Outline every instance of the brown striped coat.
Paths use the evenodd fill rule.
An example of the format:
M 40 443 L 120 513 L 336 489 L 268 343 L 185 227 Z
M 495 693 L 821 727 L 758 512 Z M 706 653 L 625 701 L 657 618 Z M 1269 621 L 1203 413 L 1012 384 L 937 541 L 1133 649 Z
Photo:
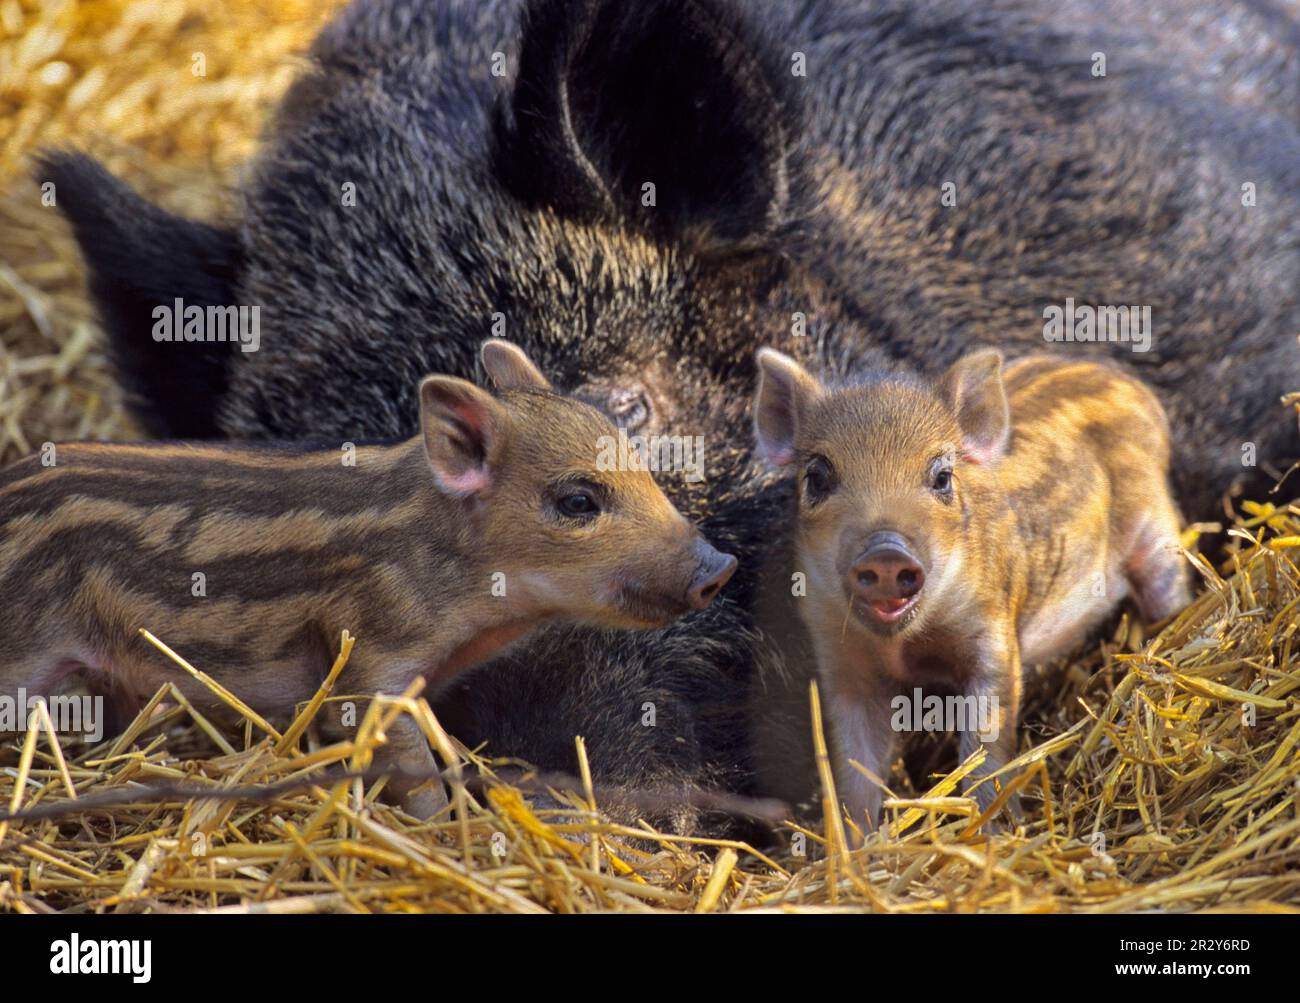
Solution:
M 53 694 L 75 671 L 129 712 L 170 680 L 196 702 L 211 703 L 207 688 L 181 672 L 138 634 L 146 628 L 263 714 L 290 708 L 314 694 L 332 662 L 343 629 L 359 638 L 340 686 L 352 693 L 399 693 L 419 675 L 437 687 L 456 673 L 491 657 L 545 622 L 566 621 L 621 628 L 657 627 L 712 599 L 736 564 L 710 547 L 643 470 L 602 469 L 600 442 L 617 432 L 602 413 L 556 393 L 518 348 L 496 340 L 485 343 L 481 360 L 500 391 L 496 397 L 459 378 L 429 377 L 421 386 L 421 435 L 400 444 L 317 449 L 176 443 L 60 445 L 0 471 L 0 693 Z M 390 763 L 427 774 L 433 763 L 426 742 L 406 718 L 389 732 Z M 439 790 L 392 783 L 414 810 L 426 815 L 440 806 Z

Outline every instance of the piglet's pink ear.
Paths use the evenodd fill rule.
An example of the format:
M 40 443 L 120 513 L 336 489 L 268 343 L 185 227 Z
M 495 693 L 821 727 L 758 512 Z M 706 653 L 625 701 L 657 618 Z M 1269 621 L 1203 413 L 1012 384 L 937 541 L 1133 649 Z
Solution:
M 983 349 L 968 354 L 953 364 L 941 379 L 939 387 L 940 394 L 956 415 L 962 435 L 962 454 L 970 463 L 983 464 L 995 462 L 1005 453 L 1010 433 L 1009 408 L 1001 376 L 1003 361 L 1001 353 L 994 349 Z
M 774 466 L 784 466 L 796 459 L 796 435 L 800 417 L 808 405 L 822 393 L 820 383 L 792 358 L 771 348 L 763 348 L 756 354 L 760 376 L 754 407 L 754 419 L 756 439 L 761 454 Z
M 508 419 L 504 409 L 490 394 L 469 382 L 449 376 L 430 376 L 420 385 L 421 423 L 426 453 L 438 486 L 445 493 L 459 497 L 488 494 L 492 488 Z

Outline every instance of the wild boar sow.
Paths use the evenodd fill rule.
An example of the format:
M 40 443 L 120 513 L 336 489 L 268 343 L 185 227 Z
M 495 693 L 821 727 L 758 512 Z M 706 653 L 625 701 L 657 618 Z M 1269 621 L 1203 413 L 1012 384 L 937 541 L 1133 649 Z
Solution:
M 607 470 L 597 463 L 598 442 L 616 433 L 608 419 L 587 405 L 558 395 L 522 352 L 505 342 L 488 341 L 481 360 L 501 392 L 497 398 L 460 378 L 433 375 L 419 384 L 421 434 L 398 445 L 322 451 L 173 443 L 152 445 L 66 444 L 0 472 L 0 611 L 6 643 L 0 654 L 0 694 L 51 693 L 69 672 L 79 671 L 128 716 L 169 680 L 196 702 L 212 703 L 208 688 L 180 672 L 137 634 L 142 627 L 157 633 L 257 711 L 284 711 L 311 697 L 326 677 L 344 629 L 360 637 L 340 682 L 351 694 L 400 693 L 419 675 L 437 688 L 547 623 L 562 620 L 616 628 L 656 628 L 708 603 L 734 571 L 735 558 L 715 551 L 665 497 L 647 472 Z M 403 770 L 389 785 L 413 812 L 429 816 L 446 801 L 441 785 L 427 783 L 435 762 L 418 726 L 404 715 L 389 729 L 383 764 Z
M 1296 39 L 1264 5 L 1239 3 L 1227 17 L 1192 17 L 1184 0 L 783 2 L 676 0 L 372 0 L 352 6 L 321 34 L 222 220 L 188 221 L 149 203 L 82 154 L 54 154 L 35 170 L 75 227 L 113 354 L 138 418 L 156 436 L 352 440 L 413 434 L 418 377 L 431 371 L 472 377 L 477 343 L 494 333 L 520 344 L 561 389 L 600 409 L 629 434 L 702 441 L 702 479 L 672 469 L 657 475 L 668 495 L 742 566 L 720 602 L 650 635 L 551 627 L 445 692 L 435 710 L 459 736 L 550 769 L 574 771 L 573 735 L 585 735 L 592 765 L 604 784 L 671 787 L 684 807 L 658 824 L 692 826 L 691 788 L 750 785 L 746 708 L 756 683 L 774 678 L 779 658 L 753 617 L 760 559 L 787 534 L 788 486 L 756 477 L 749 416 L 758 346 L 775 345 L 813 368 L 906 363 L 933 377 L 975 345 L 1107 359 L 1150 384 L 1171 418 L 1174 485 L 1188 517 L 1212 516 L 1215 497 L 1235 480 L 1296 455 L 1295 427 L 1276 406 L 1299 374 L 1300 90 Z M 260 306 L 259 350 L 201 340 L 155 341 L 155 309 Z M 1123 305 L 1128 328 L 1100 330 L 1084 318 Z
M 1187 604 L 1189 594 L 1179 542 L 1179 518 L 1168 492 L 1168 429 L 1161 405 L 1142 384 L 1106 365 L 1030 356 L 1003 369 L 1000 353 L 984 350 L 958 360 L 934 386 L 894 375 L 831 392 L 785 354 L 764 349 L 754 418 L 759 446 L 771 462 L 794 469 L 798 483 L 793 571 L 806 576 L 806 593 L 796 603 L 811 638 L 837 738 L 839 790 L 859 823 L 875 824 L 881 805 L 881 788 L 848 762 L 853 759 L 878 778 L 887 778 L 905 703 L 954 693 L 964 698 L 962 720 L 936 721 L 940 729 L 960 732 L 963 758 L 984 742 L 987 755 L 977 777 L 1005 766 L 1015 752 L 1023 668 L 1070 651 L 1131 592 L 1145 618 L 1159 621 Z M 997 789 L 986 781 L 973 791 L 981 808 L 990 807 Z

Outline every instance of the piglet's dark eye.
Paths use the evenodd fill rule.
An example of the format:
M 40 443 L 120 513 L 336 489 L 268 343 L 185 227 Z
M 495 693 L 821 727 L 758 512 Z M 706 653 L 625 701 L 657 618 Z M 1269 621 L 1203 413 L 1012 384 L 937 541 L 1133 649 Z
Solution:
M 556 501 L 556 507 L 560 514 L 568 518 L 577 519 L 592 519 L 600 513 L 600 505 L 590 492 L 583 490 L 574 490 L 561 495 Z
M 939 494 L 947 494 L 951 492 L 953 483 L 953 473 L 951 469 L 946 467 L 940 467 L 933 473 L 931 487 L 933 491 Z
M 829 461 L 819 455 L 809 460 L 804 473 L 804 484 L 805 496 L 809 503 L 814 505 L 825 499 L 831 492 L 835 485 L 834 471 Z

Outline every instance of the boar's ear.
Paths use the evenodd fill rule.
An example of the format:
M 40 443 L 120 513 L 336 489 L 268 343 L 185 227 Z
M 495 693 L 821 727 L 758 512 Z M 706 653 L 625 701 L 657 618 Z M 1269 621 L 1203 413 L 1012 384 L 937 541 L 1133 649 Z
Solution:
M 52 181 L 55 204 L 70 221 L 89 272 L 89 286 L 107 335 L 111 358 L 135 416 L 151 434 L 171 438 L 204 438 L 218 435 L 217 410 L 228 383 L 227 367 L 232 356 L 229 344 L 210 342 L 187 343 L 182 346 L 155 342 L 152 336 L 159 306 L 170 312 L 176 299 L 198 307 L 236 305 L 235 284 L 242 256 L 234 233 L 172 215 L 137 194 L 88 156 L 64 151 L 41 156 L 33 174 L 39 185 Z
M 759 349 L 757 357 L 760 374 L 754 411 L 755 431 L 760 451 L 771 464 L 782 467 L 795 460 L 797 430 L 801 415 L 809 403 L 822 394 L 818 381 L 792 358 L 772 349 Z
M 480 352 L 484 369 L 499 390 L 523 389 L 550 390 L 552 385 L 519 347 L 503 339 L 495 338 L 483 342 Z
M 940 382 L 940 394 L 956 415 L 963 436 L 962 453 L 970 462 L 985 463 L 998 459 L 1005 450 L 1010 430 L 1009 410 L 1001 374 L 1003 360 L 1001 353 L 993 349 L 984 349 L 966 355 L 951 366 Z
M 498 106 L 494 134 L 495 170 L 515 195 L 578 219 L 627 218 L 652 233 L 688 240 L 702 249 L 740 249 L 757 244 L 785 221 L 790 195 L 790 153 L 799 127 L 799 99 L 782 49 L 761 37 L 734 3 L 717 0 L 532 0 L 525 11 L 518 71 L 510 98 Z M 653 185 L 654 205 L 646 205 L 648 185 Z
M 426 453 L 439 488 L 450 496 L 465 497 L 490 493 L 502 450 L 508 419 L 504 409 L 489 393 L 462 379 L 446 376 L 430 376 L 420 385 L 421 426 Z

